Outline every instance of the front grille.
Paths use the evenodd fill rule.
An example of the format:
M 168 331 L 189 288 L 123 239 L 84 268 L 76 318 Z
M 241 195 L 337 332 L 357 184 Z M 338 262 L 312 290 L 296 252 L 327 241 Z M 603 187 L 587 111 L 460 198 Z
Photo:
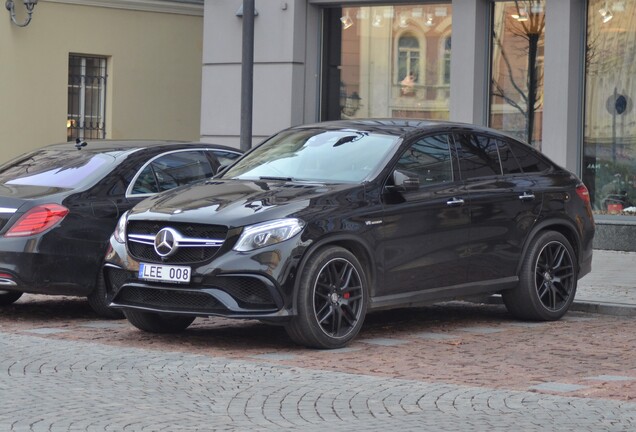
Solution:
M 129 286 L 123 288 L 115 300 L 116 304 L 135 306 L 139 306 L 155 308 L 163 310 L 193 312 L 209 312 L 218 311 L 222 306 L 214 297 L 202 292 L 186 292 L 182 291 Z
M 229 294 L 236 300 L 240 307 L 251 309 L 267 309 L 276 308 L 276 304 L 271 293 L 262 281 L 253 277 L 216 277 L 213 281 L 207 282 L 206 284 L 222 290 Z
M 200 224 L 178 223 L 169 223 L 154 221 L 130 221 L 127 228 L 128 234 L 136 234 L 155 235 L 162 229 L 168 227 L 172 228 L 179 232 L 182 236 L 189 238 L 199 238 L 215 240 L 225 240 L 227 233 L 227 228 L 223 226 Z M 136 260 L 153 263 L 178 263 L 182 264 L 203 262 L 212 259 L 218 250 L 218 247 L 180 247 L 173 255 L 163 258 L 156 253 L 153 245 L 144 244 L 128 240 L 128 249 L 131 254 Z

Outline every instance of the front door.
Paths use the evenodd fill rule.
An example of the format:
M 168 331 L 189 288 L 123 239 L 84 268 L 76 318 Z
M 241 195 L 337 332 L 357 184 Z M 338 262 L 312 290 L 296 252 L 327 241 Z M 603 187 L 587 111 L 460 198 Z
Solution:
M 461 182 L 456 180 L 455 159 L 450 144 L 450 135 L 442 134 L 418 138 L 403 154 L 394 169 L 419 180 L 419 187 L 412 190 L 385 194 L 383 223 L 377 232 L 380 237 L 378 254 L 383 266 L 384 282 L 382 286 L 386 292 L 380 294 L 388 295 L 446 287 L 462 283 L 464 279 L 462 259 L 470 228 L 469 205 L 464 199 Z

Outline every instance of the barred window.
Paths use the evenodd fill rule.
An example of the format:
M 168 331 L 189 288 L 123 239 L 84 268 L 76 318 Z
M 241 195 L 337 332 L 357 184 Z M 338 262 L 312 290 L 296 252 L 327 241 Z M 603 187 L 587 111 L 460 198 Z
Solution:
M 67 141 L 90 139 L 105 139 L 105 108 L 107 59 L 104 57 L 76 55 L 72 53 L 69 57 L 68 98 Z

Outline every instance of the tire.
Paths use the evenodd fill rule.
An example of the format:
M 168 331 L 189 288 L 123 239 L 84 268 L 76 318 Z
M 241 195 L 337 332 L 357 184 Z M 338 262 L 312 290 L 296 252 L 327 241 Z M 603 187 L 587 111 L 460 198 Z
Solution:
M 502 298 L 509 312 L 518 319 L 541 321 L 551 321 L 560 319 L 568 310 L 575 297 L 578 279 L 577 274 L 576 256 L 570 243 L 562 234 L 552 231 L 546 231 L 539 234 L 531 243 L 523 260 L 520 275 L 520 281 L 517 288 L 502 292 Z
M 123 319 L 124 315 L 122 311 L 117 309 L 111 308 L 108 305 L 106 289 L 102 270 L 100 271 L 98 277 L 95 288 L 92 293 L 88 295 L 87 299 L 90 306 L 96 314 L 102 318 L 109 319 Z
M 184 330 L 194 321 L 195 317 L 179 315 L 173 315 L 156 313 L 137 310 L 125 310 L 124 315 L 132 325 L 141 330 L 152 333 L 176 333 Z
M 348 344 L 360 331 L 366 314 L 368 299 L 368 291 L 366 274 L 356 257 L 344 248 L 333 246 L 329 246 L 317 251 L 308 261 L 300 278 L 297 296 L 297 313 L 286 326 L 286 331 L 294 342 L 311 348 L 328 349 L 340 348 Z
M 16 302 L 23 294 L 22 292 L 14 291 L 8 291 L 0 290 L 0 306 L 7 306 L 12 304 Z

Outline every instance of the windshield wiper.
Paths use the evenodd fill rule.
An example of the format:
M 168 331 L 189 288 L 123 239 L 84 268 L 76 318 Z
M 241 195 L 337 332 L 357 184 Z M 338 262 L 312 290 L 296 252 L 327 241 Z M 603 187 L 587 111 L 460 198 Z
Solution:
M 271 176 L 260 176 L 259 179 L 261 180 L 265 180 L 284 181 L 293 181 L 295 180 L 291 177 L 287 177 Z

